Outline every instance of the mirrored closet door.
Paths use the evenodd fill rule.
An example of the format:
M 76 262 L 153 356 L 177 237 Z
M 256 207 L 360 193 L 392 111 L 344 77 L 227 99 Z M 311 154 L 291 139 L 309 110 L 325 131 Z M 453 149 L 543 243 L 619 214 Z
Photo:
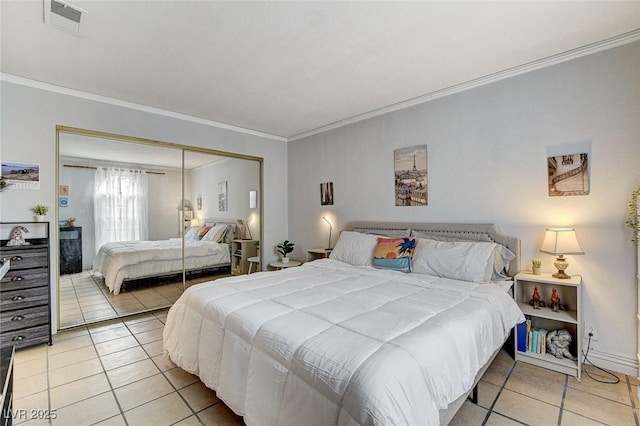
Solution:
M 188 286 L 232 274 L 231 248 L 233 239 L 248 237 L 243 232 L 251 234 L 258 241 L 261 234 L 261 191 L 262 159 L 162 142 L 58 126 L 58 237 L 59 257 L 58 298 L 58 330 L 171 306 Z M 219 234 L 220 228 L 229 229 L 229 233 Z

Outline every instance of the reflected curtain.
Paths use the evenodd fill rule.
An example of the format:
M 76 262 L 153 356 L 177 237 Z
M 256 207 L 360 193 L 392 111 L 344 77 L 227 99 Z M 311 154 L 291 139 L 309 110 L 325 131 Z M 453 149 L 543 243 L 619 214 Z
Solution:
M 95 172 L 94 203 L 95 237 L 96 253 L 102 245 L 109 242 L 122 241 L 148 240 L 148 181 L 146 173 L 142 171 L 98 167 Z

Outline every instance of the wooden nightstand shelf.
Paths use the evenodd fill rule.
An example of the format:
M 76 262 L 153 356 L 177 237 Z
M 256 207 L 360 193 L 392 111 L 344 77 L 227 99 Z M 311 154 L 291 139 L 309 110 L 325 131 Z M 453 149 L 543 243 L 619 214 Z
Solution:
M 516 327 L 515 334 L 515 359 L 576 377 L 581 381 L 582 359 L 582 315 L 581 311 L 582 289 L 582 281 L 581 276 L 575 275 L 568 279 L 556 279 L 550 273 L 535 275 L 526 272 L 522 272 L 516 275 L 514 282 L 514 298 L 527 318 L 531 320 L 531 327 L 550 331 L 562 329 L 569 331 L 572 337 L 570 352 L 576 357 L 575 361 L 568 358 L 558 358 L 548 353 L 535 353 L 528 351 L 524 352 L 518 351 L 518 332 Z M 549 302 L 553 288 L 557 289 L 562 304 L 568 304 L 568 310 L 564 311 L 553 312 Z M 535 287 L 538 288 L 541 300 L 548 306 L 535 309 L 529 304 Z
M 328 258 L 332 251 L 332 249 L 318 248 L 310 248 L 312 249 L 307 249 L 307 261 L 312 261 L 317 259 Z
M 239 275 L 247 273 L 249 266 L 248 258 L 257 256 L 256 240 L 244 240 L 236 239 L 231 242 L 231 275 Z

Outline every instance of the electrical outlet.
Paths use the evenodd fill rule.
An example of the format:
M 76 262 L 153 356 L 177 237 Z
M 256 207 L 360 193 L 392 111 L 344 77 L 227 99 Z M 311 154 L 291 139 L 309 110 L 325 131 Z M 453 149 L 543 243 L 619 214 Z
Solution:
M 584 322 L 583 331 L 584 329 L 584 338 L 587 339 L 589 338 L 589 334 L 591 334 L 591 341 L 598 341 L 598 329 L 596 325 L 592 323 Z

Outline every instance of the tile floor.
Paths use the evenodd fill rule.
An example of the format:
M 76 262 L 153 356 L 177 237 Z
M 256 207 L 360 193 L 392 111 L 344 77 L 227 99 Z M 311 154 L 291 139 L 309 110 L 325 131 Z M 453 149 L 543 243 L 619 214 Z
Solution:
M 116 295 L 110 293 L 102 278 L 93 275 L 87 270 L 80 273 L 60 276 L 60 328 L 64 329 L 76 326 L 138 313 L 170 306 L 183 293 L 183 287 L 181 279 L 177 282 L 169 278 L 162 279 L 161 285 L 140 285 L 138 289 L 133 285 Z M 215 279 L 229 275 L 228 272 L 215 272 L 202 276 L 193 274 L 186 282 L 187 286 L 207 280 Z
M 163 310 L 77 328 L 58 333 L 52 346 L 42 345 L 18 351 L 16 355 L 14 390 L 14 424 L 25 426 L 38 425 L 201 425 L 243 425 L 242 418 L 237 416 L 194 376 L 176 367 L 162 356 L 162 333 L 167 311 Z M 453 420 L 452 425 L 634 425 L 638 426 L 638 379 L 620 374 L 620 383 L 613 385 L 599 384 L 585 375 L 581 383 L 568 376 L 515 361 L 502 351 L 479 383 L 479 404 L 475 405 L 467 401 Z M 57 418 L 48 420 L 27 419 L 21 413 L 30 414 L 32 409 L 55 410 Z

